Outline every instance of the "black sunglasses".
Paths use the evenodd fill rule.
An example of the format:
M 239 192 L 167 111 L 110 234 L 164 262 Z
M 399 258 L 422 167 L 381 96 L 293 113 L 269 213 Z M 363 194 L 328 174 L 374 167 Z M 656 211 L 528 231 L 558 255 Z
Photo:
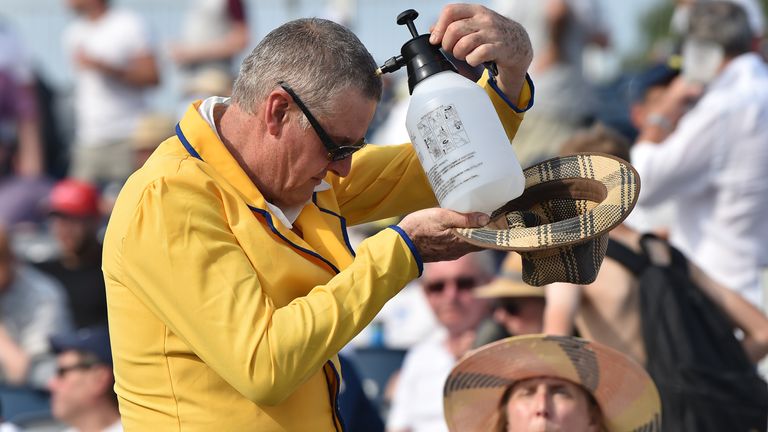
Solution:
M 448 282 L 452 282 L 455 284 L 458 291 L 468 291 L 474 289 L 478 284 L 478 279 L 471 277 L 458 277 L 454 279 L 437 280 L 428 282 L 424 286 L 428 294 L 435 294 L 442 293 Z
M 57 377 L 62 378 L 68 373 L 75 370 L 83 370 L 90 369 L 98 363 L 90 362 L 81 362 L 77 363 L 67 366 L 57 366 L 56 373 Z
M 520 306 L 519 302 L 511 299 L 503 299 L 505 300 L 500 300 L 496 303 L 495 307 L 504 310 L 508 314 L 514 316 L 520 314 Z
M 332 161 L 339 161 L 347 158 L 357 151 L 361 149 L 367 144 L 364 137 L 352 144 L 342 146 L 335 143 L 322 127 L 306 106 L 290 86 L 283 81 L 277 83 L 291 96 L 293 100 L 305 116 L 327 150 L 328 152 L 328 158 Z

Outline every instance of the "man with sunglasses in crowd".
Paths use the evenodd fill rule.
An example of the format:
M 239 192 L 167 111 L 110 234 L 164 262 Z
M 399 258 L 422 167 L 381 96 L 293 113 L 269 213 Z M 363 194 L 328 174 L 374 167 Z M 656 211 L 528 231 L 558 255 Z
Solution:
M 494 277 L 496 261 L 493 252 L 486 250 L 465 255 L 457 260 L 427 263 L 420 281 L 423 292 L 440 328 L 436 334 L 412 347 L 406 355 L 397 382 L 387 423 L 387 432 L 414 432 L 447 431 L 442 400 L 444 383 L 458 359 L 473 346 L 478 327 L 490 314 L 490 301 L 475 296 L 475 288 L 487 284 Z
M 341 378 L 337 354 L 405 284 L 419 275 L 424 262 L 454 259 L 474 249 L 456 238 L 451 228 L 483 225 L 488 217 L 433 208 L 438 205 L 411 145 L 362 147 L 382 89 L 373 58 L 350 30 L 324 19 L 301 19 L 284 24 L 267 35 L 242 64 L 231 99 L 211 98 L 193 104 L 176 127 L 176 135 L 163 142 L 143 167 L 132 176 L 118 197 L 105 237 L 103 261 L 120 409 L 126 430 L 344 431 L 336 400 Z M 481 79 L 511 137 L 522 119 L 517 108 L 527 106 L 532 91 L 525 78 L 532 54 L 526 32 L 517 24 L 479 5 L 452 5 L 442 9 L 430 41 L 473 65 L 494 61 L 498 67 L 498 91 Z M 380 231 L 353 251 L 346 235 L 346 226 L 409 213 L 400 224 Z
M 48 384 L 51 395 L 51 412 L 56 419 L 71 427 L 64 432 L 83 432 L 90 431 L 119 432 L 123 430 L 120 420 L 117 399 L 113 389 L 114 379 L 108 329 L 105 324 L 82 328 L 74 332 L 59 334 L 51 338 L 51 346 L 57 354 L 57 364 L 56 375 Z

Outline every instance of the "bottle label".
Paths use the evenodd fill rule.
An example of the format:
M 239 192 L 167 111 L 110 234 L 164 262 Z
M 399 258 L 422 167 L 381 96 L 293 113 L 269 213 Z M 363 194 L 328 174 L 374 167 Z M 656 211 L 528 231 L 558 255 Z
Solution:
M 417 124 L 418 130 L 424 141 L 430 155 L 433 163 L 436 163 L 445 157 L 454 150 L 470 143 L 469 138 L 464 128 L 463 123 L 457 112 L 456 107 L 452 104 L 447 105 L 442 105 L 422 116 Z
M 429 167 L 426 173 L 436 197 L 441 203 L 445 196 L 459 186 L 478 177 L 478 171 L 483 162 L 476 157 L 476 152 L 469 147 L 463 152 L 455 150 L 470 144 L 470 140 L 456 107 L 452 104 L 442 105 L 422 116 L 417 123 L 418 131 L 429 156 L 424 156 L 420 150 L 418 155 L 424 167 Z M 429 157 L 429 163 L 425 164 L 424 157 Z M 412 141 L 416 142 L 415 137 L 411 136 Z

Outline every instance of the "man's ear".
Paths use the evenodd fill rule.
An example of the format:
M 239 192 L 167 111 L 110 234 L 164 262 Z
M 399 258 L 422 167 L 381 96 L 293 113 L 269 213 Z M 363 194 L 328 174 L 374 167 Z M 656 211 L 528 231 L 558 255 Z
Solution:
M 268 131 L 271 135 L 278 136 L 282 133 L 282 128 L 288 123 L 288 112 L 290 105 L 290 97 L 283 89 L 276 89 L 269 94 L 264 104 L 263 119 Z
M 99 394 L 101 394 L 112 388 L 114 385 L 114 376 L 111 367 L 104 365 L 93 366 L 93 379 L 97 382 L 97 386 Z

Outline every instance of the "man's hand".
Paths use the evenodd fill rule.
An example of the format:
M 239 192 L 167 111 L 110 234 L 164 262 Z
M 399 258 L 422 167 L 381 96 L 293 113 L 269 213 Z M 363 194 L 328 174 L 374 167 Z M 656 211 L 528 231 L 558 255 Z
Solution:
M 480 5 L 460 4 L 452 4 L 444 7 L 436 23 L 431 29 L 430 43 L 438 45 L 458 59 L 463 60 L 473 66 L 477 66 L 485 62 L 495 62 L 499 71 L 497 79 L 499 87 L 511 100 L 516 100 L 525 82 L 525 76 L 533 57 L 531 42 L 525 29 L 518 23 Z
M 398 225 L 403 230 L 407 233 L 419 252 L 424 262 L 444 261 L 456 259 L 468 253 L 480 250 L 480 248 L 466 243 L 453 233 L 453 228 L 475 228 L 487 224 L 489 220 L 488 216 L 482 213 L 474 213 L 464 214 L 441 208 L 432 208 L 415 212 L 405 217 Z

